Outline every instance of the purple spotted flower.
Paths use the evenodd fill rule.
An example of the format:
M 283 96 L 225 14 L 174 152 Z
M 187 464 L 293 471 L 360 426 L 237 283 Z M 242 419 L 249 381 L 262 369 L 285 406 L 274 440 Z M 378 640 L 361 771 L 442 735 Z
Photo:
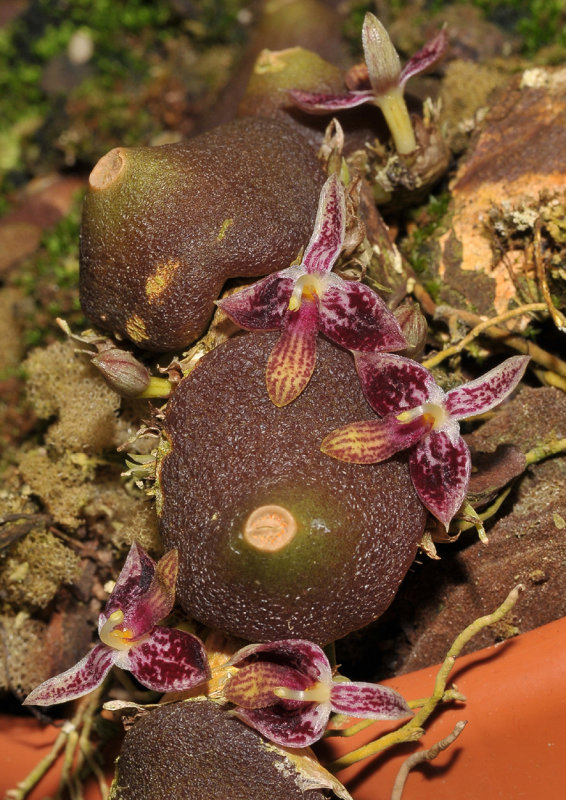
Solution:
M 447 527 L 465 498 L 470 478 L 471 460 L 469 450 L 459 431 L 459 420 L 488 411 L 505 399 L 519 383 L 529 360 L 528 356 L 511 357 L 481 377 L 446 393 L 437 385 L 429 371 L 423 366 L 405 357 L 389 354 L 361 354 L 356 354 L 356 365 L 364 393 L 370 405 L 383 419 L 352 423 L 334 431 L 324 439 L 321 449 L 327 454 L 344 461 L 362 464 L 379 462 L 402 450 L 410 449 L 410 472 L 414 486 L 421 500 L 431 513 Z
M 320 647 L 306 640 L 284 640 L 270 643 L 250 645 L 238 651 L 230 662 L 239 669 L 228 682 L 224 690 L 226 698 L 237 706 L 234 714 L 276 744 L 288 747 L 307 747 L 323 736 L 331 711 L 361 718 L 384 719 L 398 719 L 412 714 L 405 700 L 394 690 L 377 684 L 334 681 L 329 661 Z
M 155 624 L 168 615 L 173 607 L 178 564 L 177 550 L 171 550 L 156 564 L 135 541 L 114 588 L 99 619 L 98 628 L 101 641 L 82 660 L 65 672 L 44 682 L 29 694 L 23 704 L 45 706 L 71 700 L 84 695 L 98 687 L 113 665 L 129 671 L 146 687 L 161 692 L 187 689 L 208 679 L 210 673 L 206 653 L 200 639 L 188 633 Z
M 316 114 L 326 114 L 368 103 L 376 105 L 381 109 L 392 135 L 397 151 L 402 154 L 413 152 L 416 148 L 415 137 L 403 94 L 405 85 L 410 78 L 431 66 L 443 55 L 447 45 L 446 32 L 442 30 L 408 61 L 405 67 L 401 69 L 399 57 L 385 28 L 375 16 L 369 12 L 365 16 L 362 32 L 362 40 L 367 72 L 362 78 L 362 85 L 367 82 L 367 86 L 338 95 L 293 90 L 289 93 L 294 103 L 304 111 Z
M 281 336 L 270 355 L 266 371 L 267 392 L 275 405 L 283 406 L 294 400 L 306 387 L 314 370 L 316 357 L 316 338 L 319 331 L 344 348 L 358 351 L 397 350 L 407 345 L 396 319 L 376 293 L 362 283 L 342 279 L 331 270 L 341 251 L 344 239 L 346 211 L 343 186 L 334 174 L 326 182 L 322 190 L 313 234 L 300 264 L 269 275 L 245 289 L 218 301 L 219 305 L 237 325 L 248 330 L 282 330 Z

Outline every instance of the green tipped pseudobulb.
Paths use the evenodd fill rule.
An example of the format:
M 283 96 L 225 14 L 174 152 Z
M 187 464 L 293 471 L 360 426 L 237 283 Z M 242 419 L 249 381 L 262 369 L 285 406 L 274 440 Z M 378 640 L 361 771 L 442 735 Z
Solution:
M 84 205 L 81 235 L 80 299 L 84 311 L 96 326 L 128 338 L 144 349 L 159 351 L 184 349 L 205 331 L 224 282 L 232 276 L 261 276 L 288 266 L 309 239 L 324 178 L 314 152 L 303 137 L 278 121 L 257 118 L 237 121 L 180 143 L 155 147 L 116 148 L 101 159 L 92 171 Z
M 302 637 L 323 645 L 373 621 L 388 607 L 414 558 L 427 516 L 413 489 L 405 456 L 370 466 L 347 464 L 328 457 L 319 450 L 323 437 L 338 426 L 373 415 L 362 395 L 351 355 L 320 337 L 317 366 L 307 389 L 285 408 L 277 408 L 266 395 L 265 364 L 278 333 L 247 333 L 233 338 L 202 358 L 192 373 L 179 384 L 167 407 L 164 434 L 168 446 L 159 463 L 160 527 L 166 549 L 179 548 L 178 600 L 187 614 L 209 626 L 255 642 Z

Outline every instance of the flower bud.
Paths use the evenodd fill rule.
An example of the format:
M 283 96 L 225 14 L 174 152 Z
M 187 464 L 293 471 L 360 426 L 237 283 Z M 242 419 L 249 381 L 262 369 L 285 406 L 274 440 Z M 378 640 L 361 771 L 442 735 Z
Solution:
M 150 383 L 150 374 L 146 367 L 129 352 L 113 347 L 99 353 L 91 359 L 91 363 L 100 370 L 108 385 L 121 396 L 130 398 L 139 396 L 147 389 Z
M 400 326 L 408 344 L 408 347 L 397 353 L 399 354 L 418 361 L 422 355 L 424 350 L 428 329 L 427 321 L 420 308 L 420 305 L 410 300 L 406 300 L 403 304 L 397 307 L 393 312 Z

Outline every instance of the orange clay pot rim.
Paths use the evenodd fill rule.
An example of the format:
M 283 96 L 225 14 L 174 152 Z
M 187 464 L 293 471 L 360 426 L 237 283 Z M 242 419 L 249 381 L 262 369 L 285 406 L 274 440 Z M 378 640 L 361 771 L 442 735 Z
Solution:
M 562 618 L 525 634 L 457 659 L 449 679 L 468 700 L 464 703 L 451 703 L 441 707 L 425 725 L 425 734 L 419 742 L 400 745 L 337 773 L 337 777 L 346 785 L 355 800 L 375 800 L 389 797 L 398 771 L 405 759 L 414 752 L 428 748 L 451 733 L 458 721 L 467 720 L 467 725 L 458 740 L 432 762 L 421 765 L 410 773 L 401 800 L 500 800 L 504 798 L 527 800 L 543 797 L 547 800 L 564 800 L 564 782 L 562 765 L 566 757 L 566 738 L 564 724 L 566 716 L 566 618 Z M 384 681 L 410 700 L 430 696 L 439 665 Z M 363 734 L 347 739 L 326 738 L 318 754 L 327 762 L 398 726 L 379 722 Z

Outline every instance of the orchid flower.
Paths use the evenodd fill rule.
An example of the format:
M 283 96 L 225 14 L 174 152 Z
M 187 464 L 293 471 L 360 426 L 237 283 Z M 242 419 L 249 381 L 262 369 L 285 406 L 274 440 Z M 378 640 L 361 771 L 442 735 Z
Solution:
M 363 391 L 370 405 L 383 419 L 351 423 L 334 431 L 325 438 L 321 447 L 322 451 L 340 460 L 354 463 L 367 464 L 383 461 L 399 451 L 410 449 L 410 472 L 413 484 L 421 500 L 428 510 L 448 528 L 450 521 L 463 502 L 468 488 L 471 469 L 470 452 L 459 431 L 459 420 L 488 411 L 503 401 L 516 387 L 523 375 L 529 360 L 528 356 L 511 357 L 478 379 L 445 392 L 437 385 L 429 371 L 423 366 L 405 357 L 389 354 L 367 354 L 357 353 L 355 359 Z
M 291 90 L 289 94 L 296 105 L 308 113 L 322 114 L 352 108 L 368 102 L 381 108 L 392 135 L 398 153 L 405 154 L 413 152 L 416 148 L 415 137 L 403 94 L 405 85 L 410 78 L 428 68 L 442 56 L 447 46 L 447 37 L 443 29 L 420 50 L 412 56 L 403 69 L 401 69 L 399 57 L 384 26 L 372 13 L 368 12 L 365 17 L 362 32 L 362 41 L 370 88 L 350 91 L 340 95 L 333 95 L 295 90 Z
M 402 349 L 406 344 L 400 326 L 381 298 L 370 288 L 358 282 L 342 279 L 331 270 L 341 251 L 345 232 L 345 201 L 343 188 L 337 175 L 332 175 L 326 182 L 322 190 L 313 234 L 300 264 L 272 274 L 247 288 L 216 302 L 235 323 L 248 330 L 283 330 L 268 360 L 266 375 L 268 393 L 274 404 L 281 407 L 293 401 L 306 387 L 314 370 L 316 358 L 316 338 L 318 331 L 346 349 L 365 351 Z
M 236 705 L 234 714 L 276 744 L 288 747 L 307 747 L 323 736 L 331 711 L 358 717 L 377 719 L 398 719 L 412 714 L 405 700 L 394 690 L 377 684 L 334 681 L 329 661 L 320 646 L 304 640 L 284 640 L 270 643 L 249 645 L 238 651 L 229 662 L 239 669 L 224 687 L 225 697 Z
M 68 670 L 44 682 L 29 694 L 23 704 L 45 706 L 71 700 L 86 694 L 99 686 L 113 665 L 129 671 L 145 686 L 159 692 L 184 690 L 208 679 L 210 672 L 204 647 L 196 636 L 179 630 L 166 628 L 155 624 L 168 615 L 173 607 L 178 564 L 178 550 L 171 550 L 156 564 L 135 541 L 103 612 L 99 616 L 98 630 L 101 641 L 80 661 Z

